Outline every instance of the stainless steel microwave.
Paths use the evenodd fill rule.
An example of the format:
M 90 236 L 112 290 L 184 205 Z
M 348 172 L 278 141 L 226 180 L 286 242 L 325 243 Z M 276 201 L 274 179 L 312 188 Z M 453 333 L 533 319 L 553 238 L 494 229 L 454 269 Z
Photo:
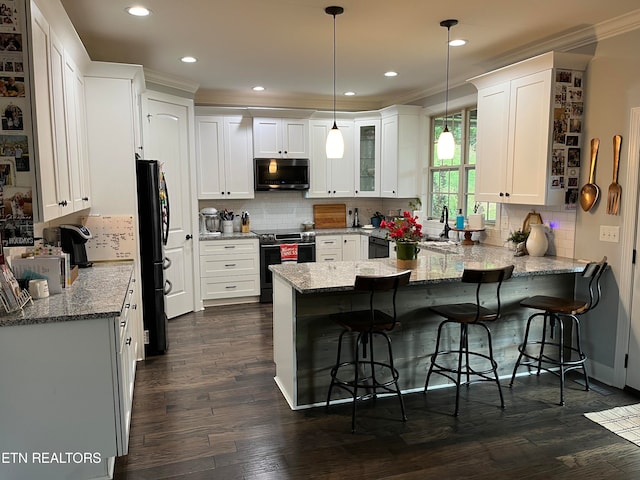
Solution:
M 280 159 L 256 158 L 254 161 L 254 179 L 256 191 L 283 190 L 309 190 L 309 159 Z

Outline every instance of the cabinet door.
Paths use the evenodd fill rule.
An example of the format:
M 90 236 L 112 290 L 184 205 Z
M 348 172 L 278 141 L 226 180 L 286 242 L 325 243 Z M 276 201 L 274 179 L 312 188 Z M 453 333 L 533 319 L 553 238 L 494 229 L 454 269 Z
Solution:
M 252 147 L 251 141 L 252 139 L 252 122 L 251 118 L 244 118 L 241 116 L 224 117 L 224 173 L 226 198 L 244 198 L 242 199 L 254 198 L 254 181 Z
M 360 235 L 343 235 L 342 240 L 342 260 L 347 261 L 353 261 L 360 260 Z
M 267 118 L 254 118 L 253 123 L 253 131 L 254 153 L 254 158 L 280 158 L 283 152 L 282 141 L 282 126 L 281 119 Z
M 213 116 L 203 116 L 201 117 L 196 117 L 196 146 L 197 182 L 198 198 L 205 199 L 212 199 L 223 198 L 223 194 L 225 186 L 223 181 L 224 175 L 224 163 L 223 159 L 224 155 L 223 138 L 224 122 L 223 117 Z
M 282 136 L 283 134 L 282 145 L 283 149 L 282 156 L 286 158 L 309 158 L 309 120 L 300 119 L 282 119 Z
M 353 197 L 354 189 L 354 124 L 350 121 L 338 121 L 337 125 L 343 135 L 344 145 L 344 154 L 342 159 L 326 159 L 328 166 L 332 196 L 337 197 Z
M 310 187 L 306 195 L 309 198 L 322 198 L 331 196 L 330 175 L 330 170 L 326 156 L 326 140 L 328 132 L 331 127 L 330 122 L 326 120 L 313 120 L 309 122 L 310 152 Z
M 55 162 L 55 145 L 54 140 L 53 117 L 50 84 L 50 62 L 49 25 L 35 5 L 32 5 L 32 41 L 34 92 L 35 117 L 37 118 L 37 142 L 38 154 L 39 190 L 43 219 L 43 222 L 57 217 L 59 211 Z
M 355 195 L 359 197 L 377 197 L 380 193 L 380 120 L 355 120 L 354 162 L 355 166 Z
M 78 77 L 81 77 L 77 67 L 71 58 L 65 54 L 64 57 L 64 78 L 67 144 L 70 188 L 70 200 L 72 203 L 72 211 L 83 210 L 83 182 L 82 163 L 84 160 L 82 154 L 84 146 L 84 142 L 80 142 L 81 131 L 85 131 L 83 127 L 80 123 L 80 115 L 79 86 Z
M 80 175 L 80 196 L 82 203 L 78 208 L 85 209 L 92 206 L 91 178 L 91 174 L 88 150 L 86 103 L 85 83 L 83 73 L 78 71 L 74 79 L 76 83 L 78 136 Z
M 397 197 L 398 169 L 397 159 L 398 143 L 398 117 L 391 117 L 383 118 L 381 122 L 381 197 Z
M 57 180 L 59 209 L 58 216 L 63 216 L 73 211 L 70 179 L 69 158 L 69 151 L 67 141 L 67 115 L 65 101 L 65 85 L 64 81 L 65 63 L 63 45 L 51 30 L 50 32 L 51 82 L 54 136 L 55 150 L 55 167 Z
M 482 89 L 478 91 L 477 108 L 478 113 L 477 130 L 476 185 L 476 199 L 480 201 L 499 202 L 505 202 L 508 198 L 504 196 L 508 192 L 507 185 L 507 151 L 509 124 L 509 107 L 510 83 L 506 82 L 495 86 Z
M 552 70 L 547 70 L 511 81 L 510 106 L 510 119 L 507 172 L 507 176 L 511 203 L 535 205 L 545 205 L 547 184 L 550 173 L 548 166 L 550 156 L 551 108 L 552 94 L 551 90 L 552 78 Z

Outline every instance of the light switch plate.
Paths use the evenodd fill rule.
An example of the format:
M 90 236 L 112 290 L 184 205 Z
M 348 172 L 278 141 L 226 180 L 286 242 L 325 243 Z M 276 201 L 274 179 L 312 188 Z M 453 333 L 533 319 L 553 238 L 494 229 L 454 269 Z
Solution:
M 620 226 L 612 226 L 600 225 L 600 233 L 599 240 L 601 241 L 615 243 L 619 243 L 619 232 Z

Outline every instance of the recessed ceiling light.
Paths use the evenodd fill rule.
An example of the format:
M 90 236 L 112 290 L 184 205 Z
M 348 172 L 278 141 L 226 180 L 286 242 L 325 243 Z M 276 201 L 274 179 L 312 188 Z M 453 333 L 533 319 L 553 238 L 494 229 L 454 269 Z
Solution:
M 394 77 L 398 75 L 398 73 L 393 71 L 389 71 L 384 73 L 384 76 L 389 77 Z
M 344 93 L 345 96 L 352 96 L 356 95 L 356 93 L 352 91 L 349 91 Z
M 141 16 L 146 16 L 150 15 L 151 11 L 148 9 L 142 6 L 131 6 L 133 7 L 128 7 L 126 10 L 130 15 L 143 17 Z
M 253 90 L 256 91 L 264 91 L 265 89 L 265 87 L 261 86 L 257 86 L 253 87 Z
M 449 42 L 449 45 L 453 47 L 463 46 L 463 45 L 467 44 L 467 40 L 463 39 L 454 39 Z
M 181 61 L 185 63 L 193 63 L 197 62 L 197 59 L 194 57 L 190 56 L 186 56 L 181 58 Z

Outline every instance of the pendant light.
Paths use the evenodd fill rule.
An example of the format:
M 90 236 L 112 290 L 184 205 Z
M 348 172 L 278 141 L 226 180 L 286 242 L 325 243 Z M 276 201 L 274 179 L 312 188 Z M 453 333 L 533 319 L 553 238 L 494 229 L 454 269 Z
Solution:
M 328 134 L 326 144 L 326 155 L 328 159 L 338 159 L 343 158 L 344 152 L 344 140 L 342 134 L 337 126 L 336 119 L 336 15 L 341 15 L 344 11 L 343 7 L 337 6 L 325 7 L 325 13 L 333 16 L 333 118 L 333 125 Z
M 437 155 L 440 160 L 446 160 L 453 159 L 455 151 L 455 143 L 453 135 L 448 128 L 448 107 L 449 85 L 450 41 L 450 28 L 458 24 L 458 20 L 452 19 L 440 21 L 440 26 L 447 28 L 447 52 L 446 75 L 445 111 L 445 127 L 439 137 L 437 145 Z

